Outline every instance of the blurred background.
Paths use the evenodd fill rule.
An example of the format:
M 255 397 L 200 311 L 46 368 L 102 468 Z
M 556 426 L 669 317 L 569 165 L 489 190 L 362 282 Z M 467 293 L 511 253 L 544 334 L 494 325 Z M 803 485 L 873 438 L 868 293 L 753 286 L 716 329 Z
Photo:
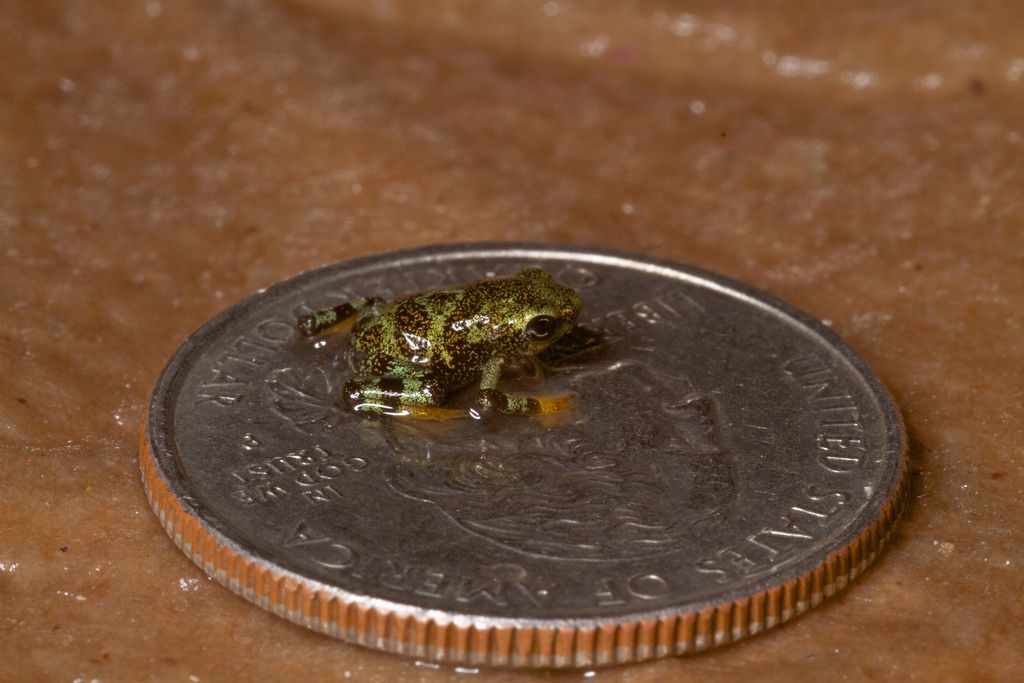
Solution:
M 65 1 L 0 5 L 0 626 L 0 678 L 7 680 L 280 680 L 302 676 L 336 680 L 750 680 L 1010 680 L 1024 665 L 1024 551 L 1021 546 L 1024 353 L 1024 3 L 1013 1 L 748 1 L 397 0 Z M 691 263 L 747 281 L 827 321 L 877 370 L 903 409 L 911 437 L 914 483 L 911 509 L 893 546 L 869 572 L 841 595 L 782 629 L 703 655 L 593 672 L 534 674 L 425 665 L 331 641 L 264 613 L 212 582 L 171 544 L 149 509 L 138 480 L 137 437 L 145 401 L 165 360 L 189 333 L 224 306 L 280 279 L 320 264 L 395 248 L 481 239 L 548 241 L 618 249 Z

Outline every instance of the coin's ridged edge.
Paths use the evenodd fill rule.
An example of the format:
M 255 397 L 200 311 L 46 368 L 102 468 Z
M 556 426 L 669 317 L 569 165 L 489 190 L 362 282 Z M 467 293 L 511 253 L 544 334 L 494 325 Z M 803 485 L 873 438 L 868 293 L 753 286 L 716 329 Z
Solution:
M 702 609 L 638 621 L 624 621 L 584 627 L 501 627 L 459 623 L 399 614 L 356 603 L 255 562 L 219 543 L 201 520 L 187 512 L 161 475 L 149 441 L 144 418 L 140 448 L 140 467 L 147 498 L 170 538 L 207 574 L 249 601 L 305 627 L 350 642 L 393 653 L 444 663 L 520 667 L 586 667 L 636 662 L 659 657 L 697 652 L 743 639 L 779 625 L 822 603 L 865 570 L 889 541 L 906 504 L 909 481 L 904 435 L 893 492 L 880 508 L 877 518 L 851 543 L 834 552 L 813 569 L 800 576 L 747 597 Z

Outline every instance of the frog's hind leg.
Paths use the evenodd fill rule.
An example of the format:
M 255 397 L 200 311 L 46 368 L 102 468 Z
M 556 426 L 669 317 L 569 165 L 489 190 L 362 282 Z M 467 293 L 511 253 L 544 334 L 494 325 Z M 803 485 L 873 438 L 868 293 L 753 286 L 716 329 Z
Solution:
M 556 413 L 567 410 L 571 405 L 572 395 L 548 396 L 538 396 L 532 397 L 503 392 L 496 388 L 501 376 L 502 358 L 493 358 L 485 365 L 481 378 L 478 400 L 479 405 L 484 409 L 507 415 L 532 416 Z
M 324 309 L 299 317 L 298 328 L 303 335 L 308 337 L 323 333 L 329 333 L 338 329 L 342 323 L 357 315 L 361 316 L 366 312 L 384 304 L 383 300 L 375 297 L 350 300 L 328 309 Z
M 433 420 L 444 420 L 468 417 L 468 412 L 464 410 L 445 408 L 440 405 L 444 400 L 445 394 L 439 383 L 429 377 L 388 375 L 378 377 L 368 376 L 356 377 L 345 383 L 343 391 L 346 402 L 354 411 Z

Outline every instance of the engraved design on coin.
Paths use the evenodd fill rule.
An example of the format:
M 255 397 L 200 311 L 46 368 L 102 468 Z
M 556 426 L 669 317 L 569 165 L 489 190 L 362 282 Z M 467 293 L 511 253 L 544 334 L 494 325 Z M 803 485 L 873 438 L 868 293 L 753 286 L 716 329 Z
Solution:
M 292 422 L 299 429 L 308 433 L 315 433 L 324 427 L 333 427 L 339 423 L 344 409 L 338 401 L 337 384 L 332 381 L 327 371 L 321 367 L 314 366 L 306 368 L 283 368 L 272 371 L 265 383 L 273 395 L 272 404 L 276 412 Z
M 408 496 L 438 505 L 454 522 L 489 540 L 523 552 L 546 557 L 612 561 L 660 554 L 713 532 L 734 497 L 735 485 L 728 456 L 719 443 L 714 401 L 705 395 L 678 395 L 642 365 L 618 361 L 609 368 L 589 371 L 571 382 L 583 401 L 615 393 L 618 420 L 585 421 L 517 439 L 512 434 L 465 434 L 458 442 L 444 436 L 433 438 L 426 429 L 396 424 L 390 442 L 399 457 L 388 470 L 388 483 Z
M 900 417 L 880 382 L 838 336 L 801 312 L 734 281 L 677 264 L 575 248 L 506 244 L 449 246 L 380 255 L 308 272 L 241 301 L 202 326 L 173 356 L 153 392 L 139 457 L 147 494 L 169 536 L 204 570 L 244 598 L 309 628 L 362 645 L 437 661 L 523 666 L 592 666 L 698 651 L 769 629 L 816 605 L 862 572 L 887 542 L 906 498 L 907 465 Z M 356 370 L 343 334 L 316 340 L 300 337 L 295 320 L 339 301 L 372 296 L 386 299 L 521 271 L 538 266 L 581 296 L 580 327 L 500 380 L 511 395 L 576 395 L 571 409 L 533 416 L 505 415 L 435 421 L 363 416 L 342 404 L 339 389 Z M 446 407 L 465 410 L 475 404 L 474 386 L 446 398 Z

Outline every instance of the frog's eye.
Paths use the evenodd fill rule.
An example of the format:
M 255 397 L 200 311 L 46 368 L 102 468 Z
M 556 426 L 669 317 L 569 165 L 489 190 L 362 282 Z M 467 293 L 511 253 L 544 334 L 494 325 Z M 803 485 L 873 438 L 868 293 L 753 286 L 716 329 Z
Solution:
M 543 315 L 532 318 L 527 324 L 525 330 L 525 336 L 531 340 L 543 340 L 548 338 L 555 332 L 556 326 L 556 322 L 555 318 L 546 315 Z

